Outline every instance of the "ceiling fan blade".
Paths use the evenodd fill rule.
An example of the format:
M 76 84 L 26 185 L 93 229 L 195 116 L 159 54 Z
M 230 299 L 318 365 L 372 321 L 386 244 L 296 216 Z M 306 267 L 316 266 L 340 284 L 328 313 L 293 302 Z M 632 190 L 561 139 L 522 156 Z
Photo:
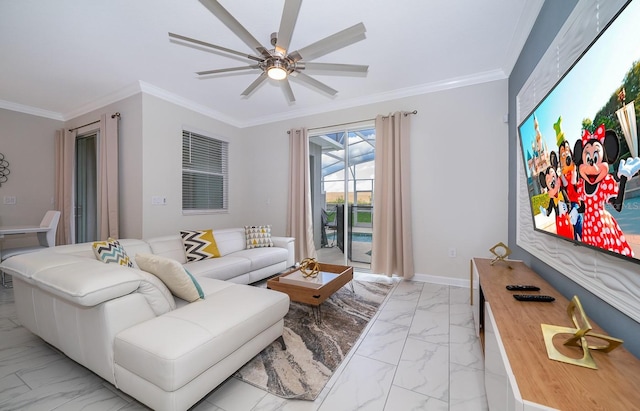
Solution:
M 333 96 L 337 94 L 337 90 L 336 90 L 317 80 L 307 75 L 296 70 L 297 71 L 291 72 L 291 76 L 306 83 L 319 89 Z
M 250 66 L 247 66 L 237 67 L 218 69 L 202 71 L 195 73 L 202 76 L 203 75 L 219 74 L 220 73 L 239 71 L 245 70 L 256 69 L 260 69 L 259 65 L 254 65 Z
M 302 0 L 285 0 L 283 12 L 277 37 L 277 41 L 275 49 L 276 51 L 286 55 L 288 48 L 289 50 L 290 43 L 299 12 Z
M 327 63 L 323 63 L 305 62 L 300 68 L 308 70 L 321 70 L 334 71 L 349 72 L 366 73 L 368 70 L 368 65 L 342 64 Z
M 316 58 L 361 40 L 365 38 L 366 29 L 363 23 L 359 23 L 355 25 L 329 36 L 303 48 L 289 54 L 289 56 L 293 58 L 294 62 L 303 59 L 306 61 L 312 60 Z
M 261 84 L 267 79 L 267 76 L 265 72 L 262 72 L 259 77 L 250 84 L 241 94 L 243 96 L 247 96 Z
M 169 32 L 169 37 L 187 42 L 217 50 L 236 55 L 260 62 L 264 60 L 259 57 L 240 52 L 220 46 L 219 46 L 199 40 L 177 34 Z
M 255 50 L 264 56 L 269 57 L 270 55 L 267 49 L 245 28 L 216 0 L 199 0 L 201 4 L 202 4 L 246 44 L 252 49 Z
M 280 83 L 283 90 L 290 104 L 291 103 L 295 102 L 295 97 L 292 90 L 289 82 L 287 78 L 281 80 Z

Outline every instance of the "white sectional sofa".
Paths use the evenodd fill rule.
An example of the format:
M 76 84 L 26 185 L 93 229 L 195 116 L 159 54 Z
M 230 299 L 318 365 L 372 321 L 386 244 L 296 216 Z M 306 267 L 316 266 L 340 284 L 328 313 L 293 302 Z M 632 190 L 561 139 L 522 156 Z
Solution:
M 289 308 L 289 296 L 267 289 L 245 285 L 277 273 L 293 265 L 293 238 L 273 238 L 274 247 L 250 249 L 244 248 L 244 229 L 215 230 L 215 238 L 222 257 L 187 264 L 179 235 L 160 237 L 146 240 L 124 239 L 119 242 L 133 261 L 136 254 L 154 254 L 175 259 L 184 265 L 197 280 L 206 298 L 190 303 L 173 296 L 167 287 L 155 276 L 139 269 L 104 263 L 95 258 L 90 243 L 54 247 L 44 251 L 12 257 L 3 262 L 0 268 L 13 276 L 15 302 L 18 319 L 27 328 L 71 358 L 154 410 L 186 410 L 206 395 L 248 361 L 276 339 L 282 339 L 283 319 Z

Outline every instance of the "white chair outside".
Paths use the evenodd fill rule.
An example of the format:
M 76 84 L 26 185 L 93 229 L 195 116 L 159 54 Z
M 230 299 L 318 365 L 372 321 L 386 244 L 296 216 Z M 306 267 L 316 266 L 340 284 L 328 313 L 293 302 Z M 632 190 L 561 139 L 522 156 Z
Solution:
M 55 241 L 58 223 L 61 215 L 60 211 L 50 210 L 45 213 L 39 227 L 48 228 L 46 231 L 36 233 L 40 244 L 36 246 L 20 247 L 5 249 L 1 250 L 0 261 L 3 261 L 13 256 L 42 250 L 42 249 L 55 246 Z M 6 282 L 6 274 L 0 270 L 1 280 L 2 287 L 10 287 L 10 283 Z

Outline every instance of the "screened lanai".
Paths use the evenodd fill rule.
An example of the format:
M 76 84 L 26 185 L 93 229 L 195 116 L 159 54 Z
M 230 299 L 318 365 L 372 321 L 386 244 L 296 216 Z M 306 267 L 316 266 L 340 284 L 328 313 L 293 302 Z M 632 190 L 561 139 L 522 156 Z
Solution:
M 343 263 L 367 269 L 371 260 L 371 253 L 373 206 L 372 208 L 374 173 L 375 143 L 375 130 L 372 124 L 356 128 L 320 133 L 310 132 L 310 151 L 312 155 L 312 192 L 314 208 L 314 236 L 320 260 L 324 262 Z

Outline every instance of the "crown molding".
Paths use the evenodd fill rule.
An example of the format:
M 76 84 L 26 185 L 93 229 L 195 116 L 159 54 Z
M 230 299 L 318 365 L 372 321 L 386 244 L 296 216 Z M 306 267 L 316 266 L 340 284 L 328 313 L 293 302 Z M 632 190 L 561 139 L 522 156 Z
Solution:
M 239 128 L 243 128 L 242 122 L 237 119 L 224 114 L 188 99 L 148 83 L 141 81 L 139 83 L 141 92 L 145 93 L 193 111 L 206 116 Z
M 3 100 L 0 100 L 0 108 L 4 109 L 36 116 L 41 117 L 47 118 L 59 121 L 65 121 L 64 116 L 60 113 L 55 112 L 41 109 L 34 107 L 20 104 Z
M 245 121 L 229 116 L 171 92 L 143 81 L 139 81 L 119 90 L 88 103 L 70 112 L 63 114 L 0 100 L 0 108 L 11 110 L 62 121 L 67 121 L 117 102 L 136 94 L 143 93 L 153 96 L 238 128 L 243 128 L 256 126 L 313 115 L 342 110 L 377 103 L 467 86 L 504 79 L 508 78 L 502 70 L 494 70 L 467 76 L 459 77 L 431 83 L 339 101 L 333 101 L 308 109 L 292 110 L 279 114 L 260 117 Z
M 101 109 L 110 104 L 115 103 L 131 96 L 141 92 L 140 86 L 136 83 L 134 83 L 117 91 L 94 100 L 84 105 L 83 105 L 72 111 L 64 114 L 64 117 L 67 121 L 88 113 Z
M 241 124 L 240 128 L 255 126 L 286 120 L 335 111 L 347 109 L 376 103 L 452 89 L 499 80 L 508 79 L 503 70 L 493 70 L 472 75 L 449 79 L 437 82 L 427 83 L 422 85 L 411 87 L 340 101 L 333 101 L 310 109 L 292 110 L 285 113 L 269 116 L 259 117 Z

